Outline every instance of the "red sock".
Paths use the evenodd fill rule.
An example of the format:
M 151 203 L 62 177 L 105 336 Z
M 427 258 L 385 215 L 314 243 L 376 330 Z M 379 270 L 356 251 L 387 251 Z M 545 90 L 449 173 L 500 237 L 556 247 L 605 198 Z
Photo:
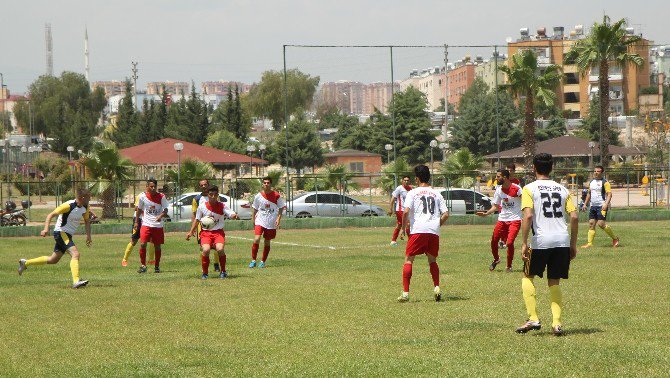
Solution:
M 155 267 L 158 268 L 160 264 L 162 250 L 158 247 L 156 247 L 155 250 Z
M 499 245 L 498 243 L 499 239 L 497 239 L 494 237 L 492 237 L 491 240 L 491 250 L 493 257 L 494 261 L 498 261 L 499 259 Z
M 395 228 L 392 237 L 392 241 L 396 241 L 400 232 L 400 229 L 399 228 Z
M 218 259 L 220 267 L 221 272 L 225 272 L 226 270 L 226 257 L 225 253 L 223 254 L 218 256 Z
M 429 264 L 429 268 L 431 276 L 433 280 L 434 286 L 439 286 L 439 268 L 437 262 L 433 262 Z
M 251 252 L 252 260 L 254 260 L 254 262 L 257 258 L 257 256 L 259 248 L 259 244 L 257 243 L 253 243 Z
M 409 237 L 410 235 L 410 228 L 406 228 L 405 231 L 406 236 Z
M 412 264 L 410 263 L 405 263 L 403 266 L 403 275 L 402 273 L 403 281 L 403 288 L 404 292 L 409 292 L 410 282 L 412 275 Z
M 140 257 L 141 265 L 145 266 L 146 264 L 146 247 L 140 247 L 139 252 Z
M 201 255 L 201 260 L 202 270 L 203 274 L 208 274 L 209 264 L 210 266 L 210 260 L 209 256 L 207 256 Z
M 268 245 L 264 245 L 264 247 L 262 257 L 262 262 L 265 262 L 267 260 L 270 250 L 270 246 Z
M 514 256 L 514 242 L 512 241 L 508 241 L 507 248 L 507 266 L 509 269 L 512 265 L 512 263 Z

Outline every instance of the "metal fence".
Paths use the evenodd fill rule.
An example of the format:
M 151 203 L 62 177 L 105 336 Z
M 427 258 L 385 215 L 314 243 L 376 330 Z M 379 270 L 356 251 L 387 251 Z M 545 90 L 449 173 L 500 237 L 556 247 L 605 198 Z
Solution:
M 404 175 L 414 178 L 411 172 L 398 173 L 321 175 L 296 175 L 276 177 L 273 186 L 287 201 L 287 215 L 292 217 L 382 216 L 390 212 L 390 193 L 399 183 Z M 93 210 L 100 217 L 121 222 L 132 217 L 135 198 L 146 189 L 146 180 L 135 180 L 107 183 L 109 187 L 105 193 L 94 190 L 101 187 L 100 182 L 79 180 L 60 182 L 51 182 L 14 177 L 9 180 L 5 179 L 0 186 L 0 202 L 13 201 L 19 205 L 23 200 L 32 202 L 34 208 L 53 208 L 63 202 L 73 198 L 73 188 L 82 187 L 93 188 Z M 614 193 L 612 204 L 614 208 L 650 208 L 670 206 L 670 191 L 668 187 L 669 170 L 636 167 L 624 169 L 609 169 L 605 176 L 611 183 Z M 446 175 L 435 172 L 432 178 L 433 187 L 440 188 L 451 211 L 470 213 L 488 208 L 494 190 L 492 181 L 495 177 L 495 170 L 464 172 Z M 261 189 L 262 177 L 239 177 L 235 178 L 208 178 L 209 182 L 218 186 L 228 205 L 235 210 L 250 216 L 251 210 L 249 206 L 255 196 Z M 191 202 L 196 193 L 200 191 L 197 180 L 182 180 L 181 182 L 158 181 L 159 191 L 165 194 L 170 204 L 170 220 L 175 221 L 189 221 L 191 216 Z M 567 187 L 576 198 L 580 198 L 583 190 L 590 180 L 590 170 L 586 168 L 561 168 L 552 171 L 551 178 Z M 521 179 L 528 183 L 532 178 L 521 175 Z M 456 208 L 464 202 L 465 209 Z

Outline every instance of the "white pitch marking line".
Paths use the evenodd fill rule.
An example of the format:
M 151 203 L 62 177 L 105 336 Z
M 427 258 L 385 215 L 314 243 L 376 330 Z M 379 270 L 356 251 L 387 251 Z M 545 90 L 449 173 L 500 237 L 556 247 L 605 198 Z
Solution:
M 304 247 L 315 248 L 323 248 L 331 250 L 335 250 L 338 249 L 334 246 L 314 245 L 292 243 L 276 241 L 272 241 L 272 244 L 278 244 L 292 246 Z M 249 241 L 253 241 L 255 239 L 251 238 L 239 237 L 230 236 L 227 238 L 236 239 Z

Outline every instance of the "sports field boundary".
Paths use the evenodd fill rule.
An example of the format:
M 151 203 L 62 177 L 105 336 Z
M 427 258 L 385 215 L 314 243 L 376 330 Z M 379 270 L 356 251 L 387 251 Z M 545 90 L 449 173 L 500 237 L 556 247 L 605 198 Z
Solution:
M 281 229 L 322 229 L 356 227 L 391 227 L 395 225 L 395 217 L 369 217 L 347 218 L 305 218 L 301 219 L 287 218 L 282 220 Z M 608 215 L 608 221 L 651 221 L 670 220 L 670 210 L 664 209 L 636 209 L 632 210 L 613 210 Z M 92 234 L 130 234 L 130 225 L 126 223 L 117 223 L 112 221 L 107 223 L 92 225 Z M 497 221 L 497 217 L 480 217 L 472 215 L 465 216 L 453 216 L 448 219 L 447 224 L 458 225 L 492 225 Z M 39 236 L 42 226 L 27 226 L 23 227 L 0 227 L 0 237 L 16 237 Z M 224 224 L 227 231 L 252 230 L 253 226 L 249 220 L 239 221 L 228 221 Z M 187 232 L 191 223 L 185 222 L 183 223 L 165 223 L 165 232 Z M 580 215 L 580 222 L 586 222 L 588 214 L 583 211 Z M 81 225 L 77 233 L 83 234 L 85 229 Z

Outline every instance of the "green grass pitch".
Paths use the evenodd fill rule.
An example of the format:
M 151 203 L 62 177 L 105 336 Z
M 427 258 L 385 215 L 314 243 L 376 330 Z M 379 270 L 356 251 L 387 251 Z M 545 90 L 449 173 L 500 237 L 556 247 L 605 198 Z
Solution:
M 513 273 L 504 273 L 504 263 L 494 272 L 487 271 L 491 259 L 488 242 L 493 226 L 443 226 L 439 261 L 444 299 L 440 304 L 432 300 L 432 284 L 424 256 L 416 259 L 409 303 L 398 304 L 405 242 L 394 248 L 388 246 L 392 228 L 363 228 L 280 231 L 266 269 L 248 269 L 251 231 L 227 233 L 228 279 L 200 280 L 200 265 L 194 242 L 185 242 L 183 233 L 167 234 L 161 274 L 137 274 L 138 256 L 135 248 L 129 267 L 122 268 L 120 262 L 128 235 L 94 235 L 94 246 L 86 249 L 83 235 L 74 236 L 82 253 L 81 277 L 91 281 L 86 289 L 70 290 L 69 256 L 57 265 L 30 267 L 21 278 L 16 274 L 17 259 L 50 254 L 52 238 L 1 238 L 0 269 L 1 321 L 0 376 L 322 376 L 326 375 L 387 376 L 667 376 L 670 351 L 670 226 L 666 222 L 616 222 L 611 225 L 621 238 L 622 248 L 612 250 L 609 238 L 600 230 L 593 249 L 581 250 L 572 265 L 570 279 L 562 282 L 564 298 L 563 319 L 567 335 L 559 338 L 550 334 L 551 315 L 546 280 L 536 278 L 538 309 L 544 329 L 522 336 L 512 331 L 526 319 L 521 292 L 519 241 Z M 580 224 L 580 246 L 586 239 L 586 225 Z

